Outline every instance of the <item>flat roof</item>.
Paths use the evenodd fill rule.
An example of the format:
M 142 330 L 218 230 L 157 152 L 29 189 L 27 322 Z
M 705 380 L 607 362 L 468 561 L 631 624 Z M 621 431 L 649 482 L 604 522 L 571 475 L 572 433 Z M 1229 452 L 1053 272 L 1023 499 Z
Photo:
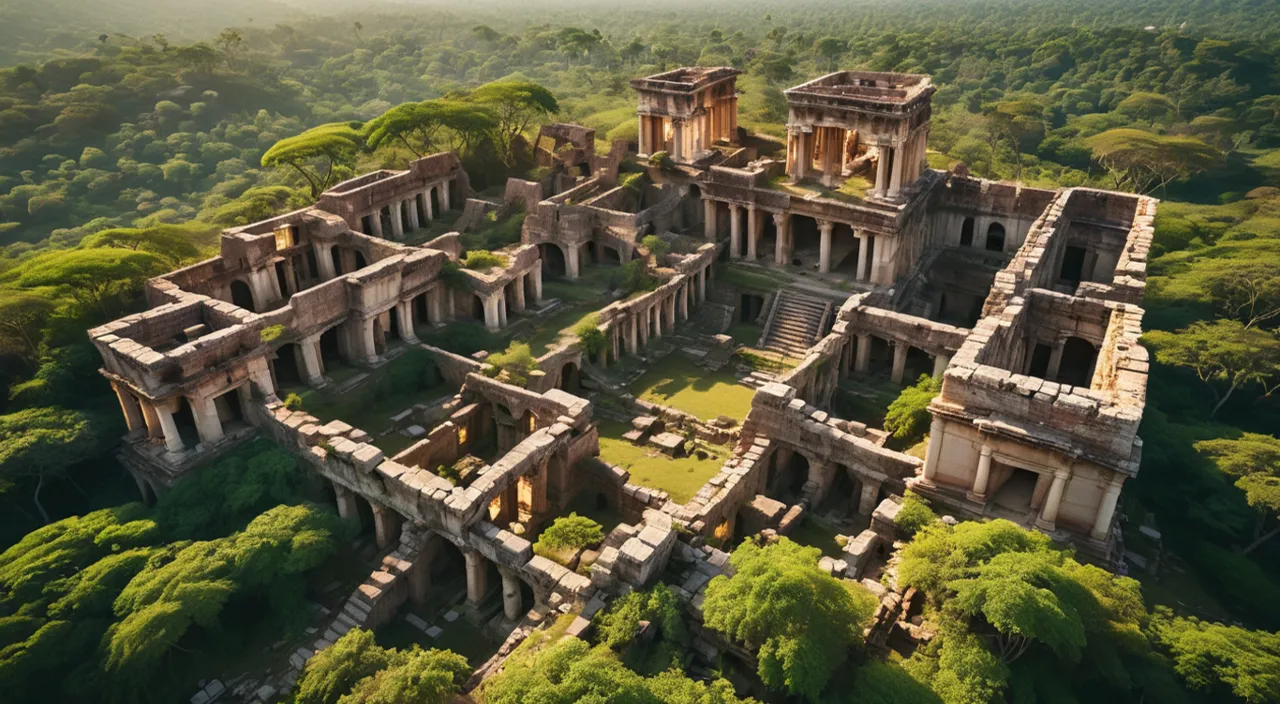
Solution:
M 661 91 L 683 93 L 692 93 L 719 82 L 736 77 L 743 72 L 731 67 L 681 67 L 670 71 L 632 80 L 630 85 L 637 90 Z
M 818 99 L 829 103 L 848 103 L 851 107 L 872 106 L 901 107 L 932 94 L 935 90 L 928 75 L 861 71 L 837 71 L 784 91 L 788 98 L 802 101 L 806 98 Z

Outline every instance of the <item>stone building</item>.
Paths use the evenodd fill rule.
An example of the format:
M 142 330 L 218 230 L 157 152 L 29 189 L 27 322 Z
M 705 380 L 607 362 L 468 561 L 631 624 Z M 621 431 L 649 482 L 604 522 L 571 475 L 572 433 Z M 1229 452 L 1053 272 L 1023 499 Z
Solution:
M 266 435 L 295 453 L 331 483 L 340 513 L 351 517 L 367 502 L 381 547 L 402 546 L 385 593 L 420 598 L 430 580 L 426 563 L 454 554 L 465 567 L 470 601 L 483 598 L 492 566 L 500 577 L 506 617 L 517 619 L 527 590 L 542 604 L 552 597 L 583 600 L 600 588 L 647 582 L 661 570 L 679 534 L 728 539 L 776 512 L 784 523 L 833 503 L 867 520 L 883 498 L 913 488 L 959 516 L 1011 518 L 1077 544 L 1085 556 L 1107 565 L 1117 560 L 1116 499 L 1139 465 L 1148 356 L 1139 343 L 1146 262 L 1156 204 L 1151 198 L 1079 188 L 1053 191 L 992 182 L 927 167 L 932 85 L 928 76 L 848 71 L 832 73 L 785 92 L 790 113 L 785 144 L 772 144 L 738 129 L 734 68 L 683 68 L 632 82 L 639 96 L 639 158 L 628 157 L 624 141 L 597 155 L 594 131 L 571 125 L 544 125 L 534 146 L 543 180 L 510 179 L 503 204 L 476 199 L 456 155 L 438 154 L 339 183 L 308 208 L 223 232 L 218 256 L 153 279 L 145 286 L 149 309 L 89 331 L 130 428 L 120 456 L 150 499 L 196 465 L 255 435 Z M 680 506 L 601 463 L 591 401 L 579 395 L 581 376 L 652 349 L 720 291 L 715 276 L 725 262 L 792 280 L 758 303 L 763 345 L 774 339 L 799 362 L 760 384 L 741 428 L 699 430 L 737 440 L 733 457 L 691 500 Z M 524 389 L 492 378 L 485 362 L 421 344 L 417 331 L 461 320 L 500 333 L 541 309 L 544 274 L 574 280 L 586 261 L 625 263 L 639 257 L 647 234 L 684 244 L 655 263 L 656 289 L 602 304 L 596 318 L 606 344 L 589 359 L 572 339 L 543 354 Z M 429 354 L 451 393 L 441 403 L 416 405 L 409 418 L 422 430 L 410 446 L 389 456 L 360 428 L 284 408 L 277 392 L 286 378 L 318 389 L 337 384 L 332 366 L 376 370 L 409 348 Z M 924 458 L 890 449 L 885 430 L 837 416 L 832 399 L 843 380 L 877 373 L 900 385 L 926 373 L 942 380 Z M 585 486 L 617 498 L 629 520 L 586 578 L 534 554 L 522 531 L 536 531 Z M 448 209 L 476 214 L 520 206 L 526 213 L 520 241 L 499 251 L 502 266 L 445 276 L 464 253 L 459 233 L 410 237 Z M 458 479 L 436 473 L 487 442 L 496 450 Z M 648 165 L 645 155 L 665 149 L 676 165 Z

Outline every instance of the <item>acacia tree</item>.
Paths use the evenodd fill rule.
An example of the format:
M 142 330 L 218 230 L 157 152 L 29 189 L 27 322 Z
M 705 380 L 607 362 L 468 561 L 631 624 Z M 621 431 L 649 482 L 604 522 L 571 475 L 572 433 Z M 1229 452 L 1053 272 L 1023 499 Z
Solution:
M 1115 189 L 1127 189 L 1138 193 L 1147 194 L 1163 188 L 1170 182 L 1206 171 L 1219 162 L 1220 154 L 1215 148 L 1192 136 L 1162 135 L 1134 128 L 1116 128 L 1101 133 L 1084 140 L 1094 157 L 1109 172 Z
M 0 352 L 14 354 L 30 364 L 39 357 L 39 344 L 42 327 L 55 308 L 54 302 L 38 291 L 28 292 L 16 290 L 0 289 Z
M 1238 438 L 1224 438 L 1197 442 L 1194 447 L 1212 460 L 1218 470 L 1229 476 L 1236 477 L 1235 486 L 1245 492 L 1247 502 L 1259 513 L 1251 542 L 1241 551 L 1247 554 L 1280 533 L 1280 523 L 1268 530 L 1266 526 L 1280 511 L 1280 439 L 1267 435 L 1252 433 L 1244 433 Z
M 1163 298 L 1190 300 L 1213 306 L 1220 314 L 1240 321 L 1246 329 L 1265 324 L 1280 317 L 1280 242 L 1268 239 L 1249 239 L 1222 243 L 1216 246 L 1170 257 L 1175 261 L 1170 274 L 1154 278 L 1154 294 Z
M 458 151 L 465 152 L 483 135 L 492 131 L 498 125 L 488 108 L 445 99 L 438 99 L 414 103 L 407 103 L 394 107 L 365 125 L 364 132 L 369 150 L 375 150 L 391 142 L 398 142 L 419 157 L 434 151 L 446 138 L 458 145 Z
M 358 122 L 343 122 L 322 125 L 276 142 L 262 157 L 261 164 L 265 167 L 289 167 L 307 181 L 312 199 L 316 199 L 337 181 L 337 175 L 354 164 L 355 156 L 365 142 L 361 135 Z
M 497 123 L 496 131 L 500 145 L 508 165 L 514 165 L 514 138 L 527 130 L 534 121 L 546 117 L 559 111 L 559 105 L 553 94 L 543 86 L 529 81 L 503 80 L 483 85 L 471 92 L 470 97 L 474 102 L 490 108 Z
M 1177 617 L 1166 607 L 1158 607 L 1149 630 L 1154 640 L 1166 649 L 1174 661 L 1176 670 L 1190 688 L 1204 692 L 1212 697 L 1212 701 L 1225 701 L 1233 696 L 1249 704 L 1263 704 L 1280 701 L 1280 634 L 1202 621 L 1196 618 Z
M 51 519 L 39 498 L 47 479 L 61 475 L 70 467 L 97 452 L 99 436 L 89 417 L 80 412 L 50 407 L 43 407 L 23 410 L 0 416 L 0 484 L 11 484 L 20 479 L 35 480 L 31 500 L 45 523 Z
M 106 247 L 55 251 L 36 257 L 24 264 L 16 281 L 21 288 L 54 287 L 70 296 L 83 306 L 97 307 L 104 317 L 110 317 L 105 301 L 129 291 L 135 290 L 148 278 L 158 274 L 166 268 L 164 260 L 149 252 Z
M 729 560 L 735 572 L 730 576 L 717 576 L 708 584 L 704 606 L 705 625 L 758 652 L 758 674 L 767 686 L 817 702 L 828 680 L 846 659 L 860 636 L 863 624 L 871 616 L 876 600 L 863 588 L 841 582 L 817 567 L 821 552 L 783 538 L 765 548 L 748 541 L 734 551 Z
M 457 694 L 470 669 L 465 658 L 450 651 L 433 649 L 424 651 L 416 646 L 406 652 L 377 646 L 371 631 L 353 628 L 327 648 L 307 661 L 299 681 L 294 704 L 363 704 L 446 704 Z
M 1237 320 L 1217 320 L 1212 322 L 1198 321 L 1186 328 L 1173 332 L 1156 330 L 1145 334 L 1142 340 L 1155 350 L 1156 360 L 1162 364 L 1190 369 L 1205 385 L 1216 401 L 1209 415 L 1213 417 L 1238 388 L 1248 383 L 1258 383 L 1267 397 L 1280 386 L 1280 341 L 1273 333 L 1255 328 L 1247 328 Z

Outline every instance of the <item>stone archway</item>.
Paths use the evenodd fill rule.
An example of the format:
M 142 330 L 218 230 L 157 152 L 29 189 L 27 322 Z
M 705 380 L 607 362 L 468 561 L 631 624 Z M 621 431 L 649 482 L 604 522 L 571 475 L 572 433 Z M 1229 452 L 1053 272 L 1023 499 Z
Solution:
M 1060 383 L 1088 388 L 1090 386 L 1097 355 L 1097 350 L 1092 343 L 1082 338 L 1072 336 L 1065 340 L 1057 377 Z
M 572 362 L 567 362 L 561 369 L 559 385 L 560 389 L 569 393 L 576 393 L 581 389 L 580 378 L 580 371 L 577 365 Z
M 1005 227 L 1000 222 L 992 222 L 988 227 L 985 244 L 985 249 L 994 252 L 1003 252 L 1005 248 L 1006 232 Z
M 543 274 L 550 277 L 564 277 L 567 273 L 566 257 L 563 250 L 557 243 L 545 242 L 538 245 L 539 254 L 542 264 Z
M 235 305 L 251 312 L 257 312 L 253 294 L 249 285 L 244 281 L 239 279 L 231 280 L 230 287 L 231 302 Z

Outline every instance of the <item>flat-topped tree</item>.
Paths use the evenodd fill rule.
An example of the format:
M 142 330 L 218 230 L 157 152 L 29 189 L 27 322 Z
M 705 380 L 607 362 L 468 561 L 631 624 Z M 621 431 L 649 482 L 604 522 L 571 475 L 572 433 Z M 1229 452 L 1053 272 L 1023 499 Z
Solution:
M 303 177 L 308 183 L 312 199 L 316 199 L 325 191 L 340 180 L 354 163 L 355 157 L 365 143 L 359 131 L 359 122 L 342 122 L 322 125 L 276 142 L 262 157 L 261 164 L 265 167 L 288 167 Z

